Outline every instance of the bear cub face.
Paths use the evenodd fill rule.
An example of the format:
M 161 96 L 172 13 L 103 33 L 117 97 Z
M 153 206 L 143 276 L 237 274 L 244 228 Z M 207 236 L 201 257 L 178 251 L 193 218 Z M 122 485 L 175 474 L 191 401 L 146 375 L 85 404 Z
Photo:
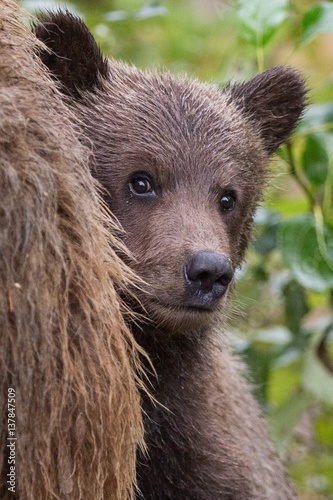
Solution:
M 124 241 L 136 259 L 129 263 L 148 285 L 141 299 L 150 316 L 160 328 L 185 330 L 198 328 L 211 322 L 223 309 L 236 267 L 240 264 L 248 237 L 247 233 L 266 172 L 267 154 L 263 151 L 259 138 L 227 95 L 218 90 L 187 81 L 177 81 L 166 75 L 159 76 L 139 74 L 124 78 L 124 70 L 111 74 L 111 84 L 107 89 L 102 110 L 98 98 L 90 103 L 89 109 L 80 107 L 87 135 L 92 139 L 95 146 L 95 164 L 93 171 L 106 189 L 106 201 L 119 220 L 125 232 Z
M 68 14 L 47 14 L 36 28 L 36 33 L 55 53 L 43 53 L 42 58 L 59 81 L 68 100 L 93 145 L 94 157 L 92 172 L 105 188 L 105 200 L 124 228 L 123 240 L 134 256 L 129 263 L 145 282 L 139 298 L 151 319 L 159 329 L 177 332 L 204 328 L 221 316 L 236 268 L 241 264 L 250 235 L 253 215 L 266 182 L 269 156 L 291 133 L 304 109 L 305 91 L 303 79 L 293 69 L 280 67 L 269 70 L 246 83 L 221 89 L 182 78 L 178 80 L 167 74 L 150 74 L 101 57 L 94 39 L 80 20 Z

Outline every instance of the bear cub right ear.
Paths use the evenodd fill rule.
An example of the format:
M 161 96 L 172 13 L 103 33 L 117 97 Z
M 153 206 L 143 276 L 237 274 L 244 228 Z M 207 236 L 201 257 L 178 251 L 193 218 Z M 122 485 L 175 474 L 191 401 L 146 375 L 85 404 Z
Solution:
M 80 18 L 76 17 L 67 10 L 63 11 L 60 10 L 56 12 L 47 12 L 39 15 L 38 20 L 33 27 L 36 37 L 44 43 L 50 51 L 42 50 L 40 54 L 41 60 L 48 68 L 53 76 L 57 79 L 61 86 L 64 93 L 75 98 L 80 98 L 83 91 L 90 91 L 94 92 L 97 88 L 102 88 L 102 82 L 103 78 L 107 79 L 108 73 L 107 61 L 101 54 L 98 46 L 94 38 Z
M 295 70 L 289 67 L 277 66 L 266 71 L 258 75 L 248 82 L 227 87 L 225 91 L 230 92 L 232 100 L 236 105 L 250 120 L 261 135 L 266 151 L 270 155 L 277 149 L 279 145 L 286 141 L 296 126 L 304 111 L 306 103 L 306 90 L 304 78 Z

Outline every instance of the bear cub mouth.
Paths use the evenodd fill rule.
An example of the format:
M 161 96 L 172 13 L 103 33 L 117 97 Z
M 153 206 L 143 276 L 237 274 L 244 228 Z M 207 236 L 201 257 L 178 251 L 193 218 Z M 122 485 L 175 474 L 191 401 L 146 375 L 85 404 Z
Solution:
M 231 265 L 230 259 L 224 255 L 216 252 L 204 250 L 193 253 L 183 266 L 182 272 L 183 278 L 183 292 L 181 297 L 176 298 L 166 301 L 153 294 L 148 294 L 145 298 L 145 304 L 147 308 L 152 314 L 152 316 L 157 318 L 157 323 L 161 323 L 169 322 L 171 318 L 174 324 L 181 324 L 184 329 L 192 329 L 194 324 L 197 326 L 211 322 L 212 316 L 215 316 L 221 309 L 224 297 L 233 279 L 234 271 Z

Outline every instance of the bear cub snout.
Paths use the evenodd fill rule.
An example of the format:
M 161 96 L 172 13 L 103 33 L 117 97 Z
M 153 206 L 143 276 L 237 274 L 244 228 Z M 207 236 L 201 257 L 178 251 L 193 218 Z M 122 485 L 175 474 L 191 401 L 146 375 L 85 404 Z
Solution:
M 212 310 L 217 302 L 224 294 L 233 277 L 233 270 L 229 259 L 224 255 L 210 251 L 200 251 L 193 254 L 189 260 L 184 266 L 184 277 L 188 292 L 187 306 L 199 309 Z

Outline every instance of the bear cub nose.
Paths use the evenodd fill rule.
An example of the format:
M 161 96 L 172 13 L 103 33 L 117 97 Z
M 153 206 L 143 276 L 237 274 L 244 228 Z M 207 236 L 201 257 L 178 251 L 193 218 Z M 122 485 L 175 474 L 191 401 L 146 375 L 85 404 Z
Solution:
M 219 298 L 226 292 L 227 288 L 233 277 L 233 270 L 229 259 L 225 256 L 218 253 L 207 251 L 200 251 L 193 254 L 184 267 L 184 272 L 185 280 L 190 296 L 189 305 L 201 308 L 210 309 Z

